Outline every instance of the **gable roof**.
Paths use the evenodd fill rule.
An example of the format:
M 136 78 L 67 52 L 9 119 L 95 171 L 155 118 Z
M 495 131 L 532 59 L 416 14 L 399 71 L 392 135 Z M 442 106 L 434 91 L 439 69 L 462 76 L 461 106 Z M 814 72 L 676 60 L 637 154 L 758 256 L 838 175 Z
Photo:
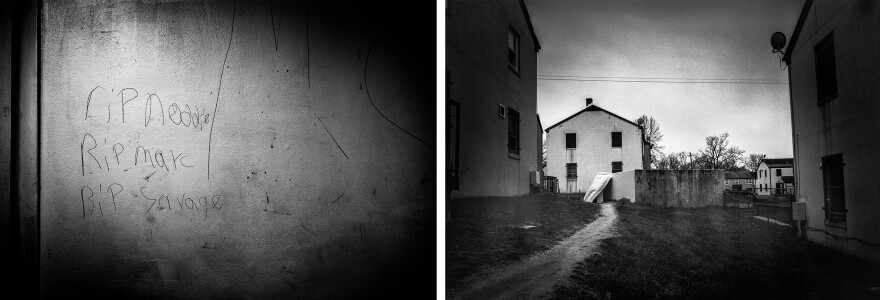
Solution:
M 539 129 L 543 130 L 543 129 L 540 117 L 537 113 L 536 115 Z
M 787 64 L 791 64 L 791 55 L 793 54 L 794 48 L 804 24 L 806 18 L 813 4 L 813 0 L 806 0 L 803 7 L 798 20 L 796 26 L 784 53 L 783 60 Z
M 741 171 L 739 172 L 725 172 L 725 179 L 756 179 L 756 172 Z
M 596 104 L 590 104 L 584 109 L 572 115 L 553 125 L 546 129 L 545 132 L 549 132 L 553 128 L 575 117 L 584 112 L 591 111 L 601 111 L 609 114 L 610 115 L 622 120 L 637 127 L 642 128 L 642 126 L 636 123 L 625 118 L 619 116 L 613 113 L 595 105 Z
M 541 48 L 540 44 L 534 30 L 530 17 L 528 10 L 525 4 L 524 0 L 519 0 L 519 3 L 523 12 L 531 35 L 535 43 L 536 47 L 536 52 L 539 52 Z
M 769 168 L 789 168 L 793 167 L 793 158 L 777 158 L 775 159 L 764 159 L 763 158 L 762 163 L 766 164 Z

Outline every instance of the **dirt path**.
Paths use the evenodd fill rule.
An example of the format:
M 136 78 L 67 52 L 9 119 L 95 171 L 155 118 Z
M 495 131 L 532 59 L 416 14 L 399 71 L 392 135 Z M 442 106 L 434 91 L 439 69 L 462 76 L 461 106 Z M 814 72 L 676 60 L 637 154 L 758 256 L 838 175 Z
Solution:
M 531 299 L 542 298 L 553 291 L 553 287 L 567 279 L 573 268 L 574 264 L 593 254 L 598 246 L 598 241 L 613 235 L 612 228 L 617 218 L 616 208 L 613 203 L 604 203 L 598 218 L 570 237 L 546 252 L 537 254 L 518 263 L 480 272 L 468 278 L 464 284 L 465 288 L 461 290 L 448 295 L 452 299 Z

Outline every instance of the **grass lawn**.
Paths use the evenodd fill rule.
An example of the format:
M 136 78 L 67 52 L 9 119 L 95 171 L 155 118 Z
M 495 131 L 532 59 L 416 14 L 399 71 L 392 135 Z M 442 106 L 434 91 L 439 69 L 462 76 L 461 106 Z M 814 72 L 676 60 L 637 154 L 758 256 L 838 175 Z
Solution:
M 463 279 L 486 267 L 503 265 L 520 260 L 538 252 L 547 250 L 560 241 L 572 235 L 595 218 L 600 209 L 599 205 L 582 202 L 583 195 L 529 195 L 517 197 L 481 197 L 457 199 L 452 200 L 449 205 L 453 219 L 447 224 L 446 248 L 446 272 L 447 288 L 453 290 L 458 289 Z
M 767 226 L 728 213 L 717 207 L 694 209 L 672 208 L 654 208 L 618 203 L 619 218 L 616 229 L 619 236 L 601 241 L 600 252 L 580 263 L 568 281 L 554 291 L 554 298 L 601 298 L 679 298 L 702 299 L 733 298 L 787 299 L 880 299 L 880 266 L 826 249 L 818 245 L 794 237 L 793 230 L 768 230 Z

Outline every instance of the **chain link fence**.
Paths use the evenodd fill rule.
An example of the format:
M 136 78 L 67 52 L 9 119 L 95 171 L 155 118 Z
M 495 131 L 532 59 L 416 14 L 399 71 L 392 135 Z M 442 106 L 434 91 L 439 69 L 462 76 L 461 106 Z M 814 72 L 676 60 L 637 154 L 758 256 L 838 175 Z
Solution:
M 723 197 L 723 207 L 732 214 L 746 218 L 750 221 L 771 229 L 780 230 L 788 230 L 795 231 L 796 229 L 792 214 L 792 203 L 795 198 L 788 188 L 787 194 L 780 193 L 768 196 L 757 195 L 750 191 L 745 191 L 725 190 Z

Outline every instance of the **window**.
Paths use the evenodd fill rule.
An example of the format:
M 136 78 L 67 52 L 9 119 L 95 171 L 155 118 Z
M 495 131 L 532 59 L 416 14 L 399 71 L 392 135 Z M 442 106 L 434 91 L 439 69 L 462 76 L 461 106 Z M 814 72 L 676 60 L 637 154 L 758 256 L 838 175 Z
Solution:
M 575 149 L 576 147 L 576 133 L 566 133 L 565 136 L 566 144 L 566 148 L 569 149 Z
M 816 70 L 816 81 L 818 101 L 820 104 L 833 99 L 838 95 L 838 90 L 836 74 L 836 67 L 834 45 L 833 33 L 831 33 L 814 47 Z
M 735 180 L 735 184 L 739 184 L 739 180 Z
M 509 30 L 508 47 L 508 62 L 511 69 L 518 72 L 519 70 L 519 62 L 520 38 L 517 32 L 511 27 Z
M 843 169 L 844 165 L 841 153 L 836 155 L 827 156 L 822 158 L 823 185 L 824 189 L 825 207 L 824 207 L 826 219 L 830 221 L 845 221 L 847 210 L 845 204 L 844 174 Z
M 782 176 L 781 169 L 776 169 L 776 176 Z
M 612 148 L 621 148 L 622 144 L 622 132 L 613 132 L 611 133 L 612 141 Z
M 617 162 L 612 162 L 612 173 L 614 173 L 621 172 L 622 170 L 623 163 L 619 161 L 615 161 Z
M 577 164 L 575 163 L 567 163 L 566 166 L 566 177 L 569 178 L 577 178 Z
M 447 138 L 446 158 L 447 180 L 447 185 L 450 190 L 457 190 L 459 187 L 459 150 L 460 138 L 459 134 L 460 118 L 460 108 L 459 103 L 451 99 L 447 99 L 447 126 L 446 130 Z
M 508 153 L 514 155 L 518 156 L 520 152 L 519 142 L 520 136 L 520 121 L 518 112 L 512 108 L 508 108 Z
M 729 180 L 725 179 L 725 185 L 729 185 Z

